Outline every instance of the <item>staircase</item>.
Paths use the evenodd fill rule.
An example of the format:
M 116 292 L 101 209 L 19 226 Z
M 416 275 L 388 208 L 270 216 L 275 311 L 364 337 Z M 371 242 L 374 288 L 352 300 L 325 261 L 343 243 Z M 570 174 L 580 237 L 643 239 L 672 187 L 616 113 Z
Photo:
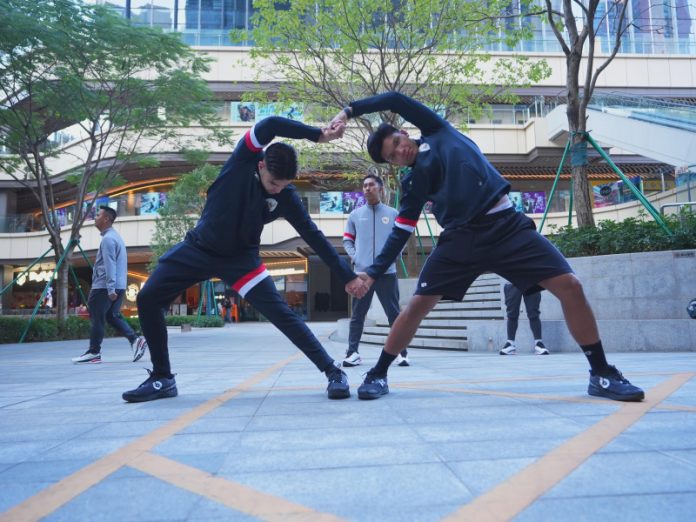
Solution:
M 501 299 L 501 278 L 495 274 L 484 274 L 473 282 L 462 302 L 448 301 L 440 301 L 421 323 L 408 348 L 416 348 L 465 351 L 469 349 L 468 340 L 467 323 L 473 320 L 504 320 L 504 308 Z M 389 332 L 389 325 L 385 322 L 372 326 L 365 326 L 360 343 L 383 345 Z

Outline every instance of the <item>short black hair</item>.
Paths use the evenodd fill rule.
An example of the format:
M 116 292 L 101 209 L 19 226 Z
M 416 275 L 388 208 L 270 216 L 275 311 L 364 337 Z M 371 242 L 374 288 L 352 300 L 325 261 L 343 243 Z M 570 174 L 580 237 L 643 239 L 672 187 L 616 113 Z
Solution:
M 374 179 L 377 184 L 381 187 L 385 186 L 384 185 L 383 181 L 380 177 L 375 174 L 367 174 L 362 181 L 362 185 L 368 179 Z
M 264 154 L 264 159 L 266 167 L 275 179 L 286 180 L 292 180 L 296 178 L 298 170 L 298 166 L 297 153 L 293 147 L 285 143 L 279 142 L 272 144 L 265 149 Z
M 108 214 L 112 223 L 116 220 L 117 216 L 117 212 L 112 208 L 106 205 L 102 205 L 98 208 L 104 210 L 106 214 Z
M 377 129 L 377 130 L 370 134 L 367 141 L 367 146 L 368 152 L 373 161 L 377 163 L 386 163 L 387 161 L 381 155 L 382 146 L 385 139 L 398 131 L 398 129 L 387 123 L 381 123 Z

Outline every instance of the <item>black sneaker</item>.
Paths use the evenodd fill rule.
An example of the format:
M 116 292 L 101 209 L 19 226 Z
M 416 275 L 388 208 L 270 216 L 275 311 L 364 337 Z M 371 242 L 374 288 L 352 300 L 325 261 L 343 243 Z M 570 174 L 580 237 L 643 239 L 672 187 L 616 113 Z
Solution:
M 152 371 L 148 370 L 149 377 L 135 389 L 122 393 L 122 399 L 128 402 L 143 402 L 166 398 L 176 397 L 178 393 L 174 377 L 168 378 L 155 375 Z
M 327 374 L 328 382 L 327 391 L 329 399 L 345 399 L 350 397 L 350 391 L 347 376 L 340 368 L 337 367 Z
M 633 401 L 641 401 L 645 398 L 643 390 L 631 384 L 621 373 L 615 366 L 608 366 L 608 368 L 602 372 L 595 373 L 590 369 L 590 378 L 588 388 L 588 394 L 594 396 L 605 397 L 613 400 L 630 402 Z
M 358 398 L 364 400 L 370 400 L 379 398 L 380 396 L 388 394 L 389 390 L 386 376 L 382 377 L 377 377 L 371 369 L 366 375 L 363 383 L 358 390 Z

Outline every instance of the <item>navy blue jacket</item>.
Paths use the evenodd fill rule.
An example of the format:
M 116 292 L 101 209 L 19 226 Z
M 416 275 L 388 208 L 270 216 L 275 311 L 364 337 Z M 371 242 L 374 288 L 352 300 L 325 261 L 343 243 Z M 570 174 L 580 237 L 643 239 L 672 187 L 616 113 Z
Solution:
M 258 176 L 257 169 L 259 161 L 263 159 L 263 147 L 277 137 L 304 139 L 317 142 L 321 134 L 321 129 L 280 117 L 268 117 L 259 122 L 244 135 L 208 190 L 206 203 L 196 227 L 187 235 L 187 239 L 206 251 L 222 257 L 234 257 L 242 252 L 259 251 L 260 239 L 264 225 L 282 217 L 288 221 L 304 240 L 337 275 L 346 283 L 357 276 L 338 254 L 312 220 L 303 206 L 294 186 L 289 185 L 277 195 L 270 195 L 264 189 Z
M 511 188 L 509 182 L 503 178 L 485 157 L 475 143 L 426 106 L 400 93 L 390 92 L 349 103 L 354 117 L 369 113 L 390 110 L 417 127 L 421 132 L 419 151 L 409 173 L 402 179 L 402 199 L 395 225 L 380 254 L 367 272 L 373 278 L 383 274 L 397 257 L 415 228 L 422 209 L 427 201 L 432 201 L 432 212 L 437 221 L 445 230 L 469 223 L 473 219 L 484 214 Z

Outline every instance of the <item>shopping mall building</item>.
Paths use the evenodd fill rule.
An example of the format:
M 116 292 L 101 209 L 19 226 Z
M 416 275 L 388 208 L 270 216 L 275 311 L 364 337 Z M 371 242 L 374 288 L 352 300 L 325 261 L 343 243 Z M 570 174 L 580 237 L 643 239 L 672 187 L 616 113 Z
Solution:
M 629 17 L 633 22 L 615 59 L 600 77 L 588 127 L 626 176 L 657 204 L 696 200 L 696 184 L 690 170 L 696 159 L 696 7 L 685 0 L 652 4 L 646 0 L 630 0 Z M 549 196 L 567 139 L 563 94 L 565 90 L 565 59 L 549 27 L 539 22 L 532 41 L 524 42 L 519 49 L 490 49 L 501 57 L 516 52 L 546 60 L 553 73 L 538 85 L 519 91 L 520 101 L 517 105 L 494 105 L 486 116 L 475 120 L 464 115 L 452 123 L 469 125 L 467 132 L 511 184 L 513 199 L 538 221 L 548 206 L 550 223 L 566 224 L 569 193 L 569 168 L 564 170 L 552 201 Z M 219 114 L 237 140 L 258 119 L 278 111 L 273 104 L 249 101 L 254 90 L 273 91 L 274 81 L 257 77 L 259 71 L 249 67 L 249 46 L 229 44 L 229 30 L 249 27 L 254 0 L 101 0 L 134 22 L 179 32 L 187 43 L 214 60 L 206 78 L 216 98 Z M 151 239 L 158 211 L 178 177 L 193 168 L 177 150 L 158 150 L 158 167 L 126 167 L 121 175 L 127 182 L 108 191 L 98 203 L 115 207 L 120 215 L 115 226 L 128 245 L 128 288 L 125 313 L 134 313 L 137 291 L 147 278 Z M 281 220 L 266 226 L 262 238 L 262 256 L 279 289 L 293 308 L 310 321 L 349 316 L 349 302 L 341 284 L 287 223 Z M 38 206 L 31 192 L 9 177 L 0 174 L 0 264 L 3 287 L 46 251 L 49 245 Z M 339 173 L 304 172 L 296 184 L 305 205 L 321 230 L 342 254 L 342 235 L 347 213 L 359 203 L 360 182 L 349 182 Z M 593 155 L 590 174 L 597 219 L 618 219 L 638 212 L 633 197 L 605 162 Z M 1 298 L 2 314 L 19 314 L 31 311 L 55 265 L 49 256 Z M 69 167 L 54 169 L 54 189 L 62 202 L 54 217 L 67 225 L 72 218 L 72 187 L 63 180 Z M 83 226 L 81 246 L 93 261 L 101 238 L 90 220 Z M 201 289 L 191 288 L 177 300 L 172 313 L 196 313 Z M 440 231 L 432 218 L 418 222 L 424 250 L 428 251 Z M 68 127 L 53 136 L 68 155 L 79 139 Z M 91 277 L 89 266 L 76 254 L 72 261 L 80 280 L 88 287 Z M 211 151 L 210 161 L 222 165 L 231 151 L 232 145 Z M 607 29 L 598 28 L 602 52 L 608 51 Z M 297 103 L 295 118 L 312 112 L 309 106 Z M 220 299 L 227 290 L 221 281 L 214 283 L 215 295 Z M 251 320 L 259 318 L 244 305 L 241 318 Z

